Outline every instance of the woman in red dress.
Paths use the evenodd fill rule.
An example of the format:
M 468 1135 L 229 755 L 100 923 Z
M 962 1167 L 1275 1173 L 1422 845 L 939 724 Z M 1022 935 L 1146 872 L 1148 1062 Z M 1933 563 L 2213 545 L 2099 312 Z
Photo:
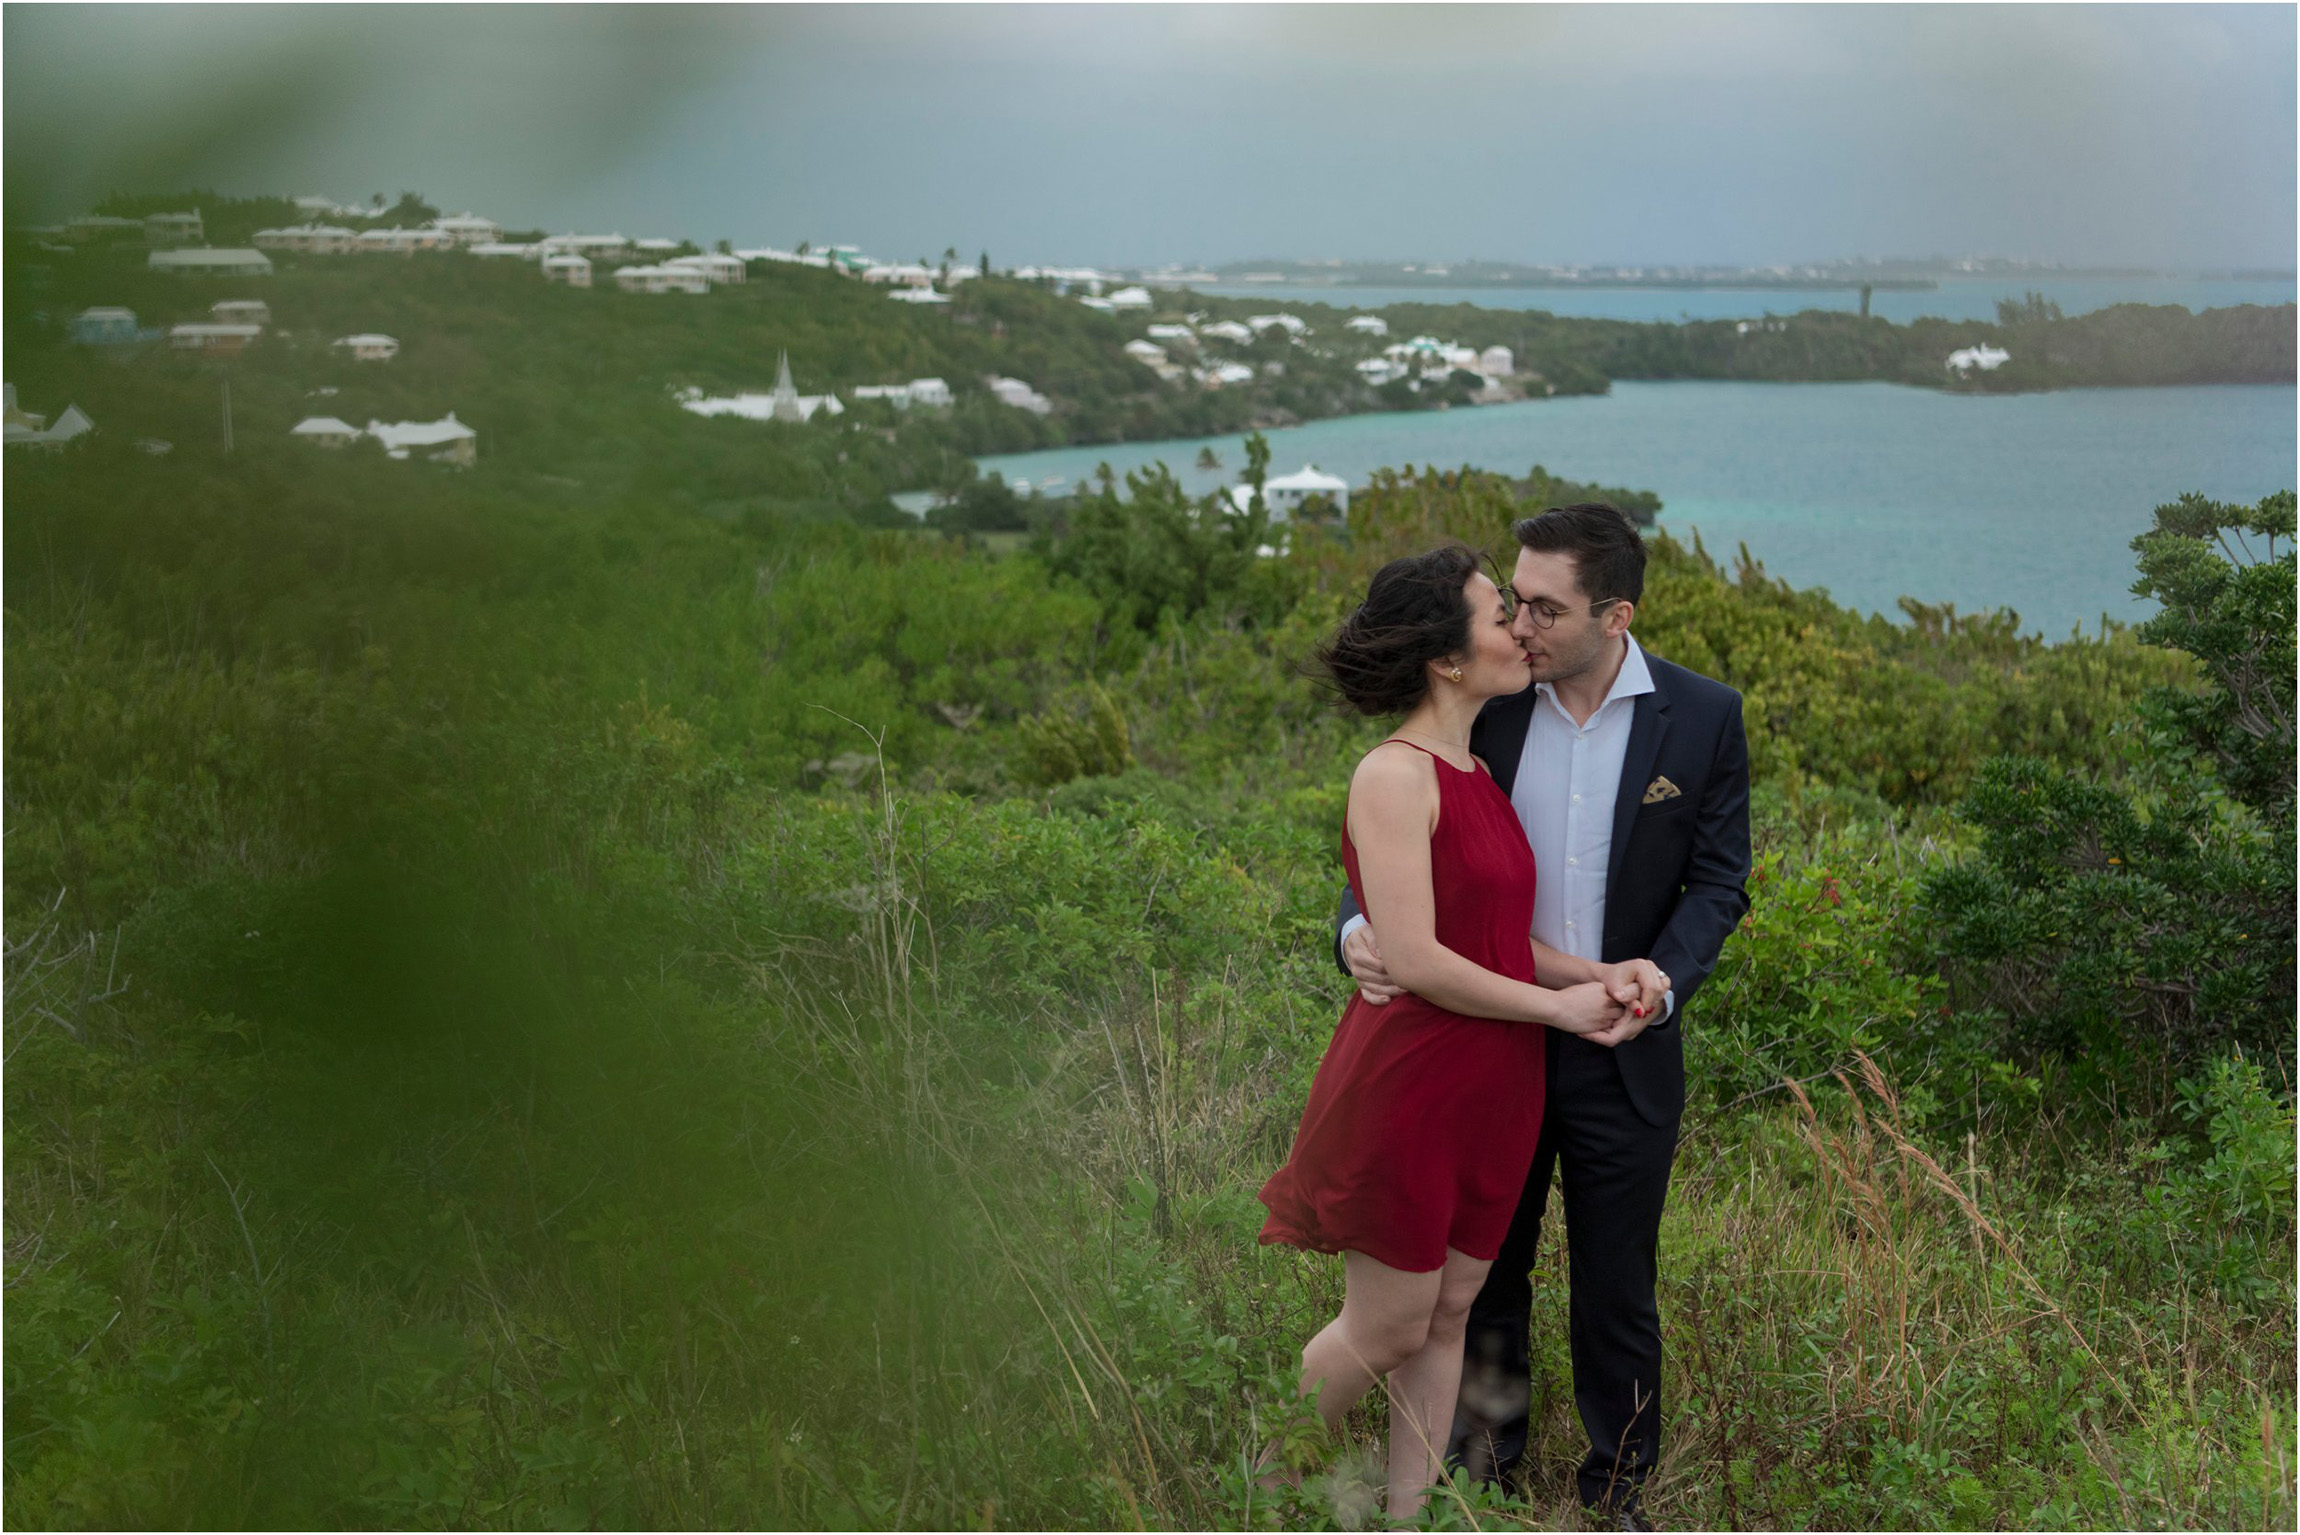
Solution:
M 1487 699 L 1522 691 L 1531 675 L 1498 589 L 1458 545 L 1387 564 L 1319 658 L 1348 704 L 1370 715 L 1405 714 L 1392 736 L 1366 755 L 1352 778 L 1343 838 L 1343 862 L 1393 976 L 1409 993 L 1381 1007 L 1353 998 L 1316 1073 L 1291 1157 L 1260 1193 L 1270 1213 L 1260 1239 L 1344 1256 L 1346 1297 L 1340 1314 L 1304 1347 L 1302 1385 L 1330 1429 L 1381 1376 L 1390 1378 L 1389 1514 L 1411 1518 L 1438 1474 L 1460 1383 L 1464 1318 L 1505 1235 L 1534 1157 L 1543 1101 L 1545 1024 L 1610 1044 L 1634 1009 L 1658 1007 L 1663 992 L 1648 961 L 1606 966 L 1561 954 L 1529 938 L 1537 871 L 1511 801 L 1468 750 L 1469 727 Z

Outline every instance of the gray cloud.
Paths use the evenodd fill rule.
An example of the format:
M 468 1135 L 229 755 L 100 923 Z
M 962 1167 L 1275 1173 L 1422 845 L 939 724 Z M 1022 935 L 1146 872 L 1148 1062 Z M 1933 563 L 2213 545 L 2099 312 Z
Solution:
M 1843 254 L 1972 251 L 2177 266 L 2293 264 L 2295 12 L 2284 6 L 1740 6 L 10 7 L 5 11 L 10 214 L 76 207 L 109 186 L 207 182 L 228 190 L 321 190 L 344 198 L 410 187 L 529 226 L 620 225 L 712 239 L 850 239 L 890 254 L 989 247 L 1005 260 L 1211 260 L 1266 254 L 1652 261 L 1769 261 Z

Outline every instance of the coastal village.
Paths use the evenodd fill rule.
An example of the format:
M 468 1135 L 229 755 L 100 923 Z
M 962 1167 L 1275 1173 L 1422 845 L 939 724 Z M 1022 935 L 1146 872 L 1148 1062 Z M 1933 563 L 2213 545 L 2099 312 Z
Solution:
M 258 292 L 276 257 L 463 259 L 530 263 L 543 285 L 680 299 L 701 298 L 780 266 L 811 267 L 884 291 L 889 301 L 920 307 L 949 306 L 960 285 L 990 274 L 989 264 L 885 262 L 852 245 L 700 249 L 682 239 L 570 232 L 509 240 L 500 221 L 473 213 L 441 214 L 409 228 L 372 222 L 381 212 L 310 196 L 292 200 L 304 221 L 254 230 L 247 247 L 211 247 L 199 209 L 153 213 L 139 220 L 95 215 L 27 233 L 46 249 L 65 253 L 96 241 L 143 240 L 152 273 L 247 279 L 252 291 L 152 324 L 124 305 L 98 305 L 68 317 L 70 342 L 99 350 L 150 347 L 229 360 L 289 331 Z M 1283 376 L 1288 363 L 1263 342 L 1274 339 L 1323 361 L 1343 358 L 1368 391 L 1446 390 L 1447 401 L 1483 405 L 1557 393 L 1555 385 L 1519 363 L 1508 345 L 1471 346 L 1433 333 L 1393 339 L 1385 318 L 1358 313 L 1324 337 L 1303 317 L 1281 309 L 1232 319 L 1182 307 L 1191 296 L 1180 283 L 1214 281 L 1214 273 L 1173 269 L 1128 277 L 1091 267 L 1021 266 L 1002 275 L 1044 287 L 1088 310 L 1140 324 L 1122 352 L 1166 389 L 1220 391 Z M 717 395 L 689 385 L 672 391 L 677 407 L 700 416 L 728 416 L 775 426 L 802 426 L 874 401 L 900 412 L 949 409 L 959 388 L 975 388 L 1005 407 L 1043 417 L 1060 405 L 1032 380 L 992 373 L 961 384 L 928 375 L 803 393 L 784 353 L 769 385 Z M 317 412 L 284 428 L 289 438 L 318 450 L 340 450 L 371 440 L 389 457 L 468 467 L 479 461 L 482 425 L 459 419 L 453 400 L 441 400 L 437 417 L 355 423 Z M 98 428 L 76 404 L 67 403 L 54 419 L 19 408 L 10 387 L 5 440 L 10 447 L 53 448 Z M 1313 494 L 1346 502 L 1346 483 L 1308 466 L 1267 486 L 1270 508 L 1282 518 Z M 411 339 L 376 329 L 328 338 L 329 352 L 362 364 L 389 366 Z M 2005 348 L 1987 345 L 1957 349 L 1944 363 L 1952 376 L 1992 371 L 2011 359 Z M 1780 325 L 1769 320 L 1741 323 L 1739 334 Z M 144 438 L 145 451 L 165 454 L 170 444 Z

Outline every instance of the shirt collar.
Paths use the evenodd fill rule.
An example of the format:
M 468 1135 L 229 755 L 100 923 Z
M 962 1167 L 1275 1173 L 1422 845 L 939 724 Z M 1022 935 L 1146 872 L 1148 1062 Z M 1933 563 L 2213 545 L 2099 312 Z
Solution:
M 1633 635 L 1624 633 L 1626 652 L 1615 681 L 1596 712 L 1601 713 L 1616 700 L 1630 698 L 1656 691 L 1645 655 Z M 1537 695 L 1555 703 L 1555 690 L 1553 684 L 1544 682 L 1536 685 Z

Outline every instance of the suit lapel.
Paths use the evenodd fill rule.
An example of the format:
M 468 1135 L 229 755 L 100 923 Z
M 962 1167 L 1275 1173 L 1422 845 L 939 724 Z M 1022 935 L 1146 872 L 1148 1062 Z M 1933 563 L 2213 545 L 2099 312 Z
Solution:
M 1609 896 L 1620 888 L 1620 879 L 1631 832 L 1668 727 L 1669 708 L 1657 677 L 1655 691 L 1637 696 L 1615 802 L 1606 887 Z
M 1498 786 L 1508 795 L 1513 795 L 1515 778 L 1522 757 L 1538 692 L 1531 684 L 1516 695 L 1508 695 L 1488 701 L 1473 724 L 1471 750 L 1485 760 Z

